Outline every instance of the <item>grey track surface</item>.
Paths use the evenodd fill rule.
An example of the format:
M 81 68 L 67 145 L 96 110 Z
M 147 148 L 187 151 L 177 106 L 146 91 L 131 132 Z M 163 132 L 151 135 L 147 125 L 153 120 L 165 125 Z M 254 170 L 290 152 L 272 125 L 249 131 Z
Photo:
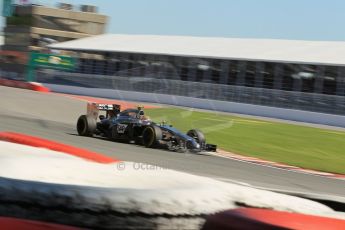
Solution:
M 247 183 L 253 186 L 263 187 L 272 189 L 340 196 L 345 197 L 345 181 L 294 172 L 251 164 L 228 159 L 204 155 L 185 154 L 153 149 L 149 149 L 139 146 L 113 142 L 96 138 L 78 137 L 75 127 L 75 123 L 79 115 L 84 114 L 86 109 L 86 103 L 60 95 L 35 92 L 27 90 L 5 87 L 0 86 L 0 131 L 14 131 L 37 136 L 88 149 L 126 161 L 142 162 L 191 173 L 223 180 Z

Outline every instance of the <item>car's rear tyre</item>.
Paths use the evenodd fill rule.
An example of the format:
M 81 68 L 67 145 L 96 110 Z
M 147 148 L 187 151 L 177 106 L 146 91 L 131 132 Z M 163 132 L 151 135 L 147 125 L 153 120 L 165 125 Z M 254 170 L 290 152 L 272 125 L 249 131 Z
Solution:
M 195 139 L 197 143 L 201 145 L 205 143 L 206 141 L 204 134 L 199 130 L 197 129 L 191 129 L 193 130 L 189 130 L 187 133 L 187 135 Z
M 162 132 L 160 128 L 156 126 L 148 126 L 144 129 L 142 137 L 142 142 L 145 147 L 147 147 L 151 148 L 156 146 L 158 142 L 158 141 L 162 139 Z
M 92 136 L 96 130 L 97 124 L 95 119 L 89 116 L 85 115 L 81 115 L 78 119 L 77 124 L 77 130 L 79 135 L 82 136 Z

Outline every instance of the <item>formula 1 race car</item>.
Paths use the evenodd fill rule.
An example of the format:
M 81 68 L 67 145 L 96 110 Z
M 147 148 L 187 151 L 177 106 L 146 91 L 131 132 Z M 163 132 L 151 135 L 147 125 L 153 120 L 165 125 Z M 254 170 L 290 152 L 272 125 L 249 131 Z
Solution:
M 217 145 L 206 144 L 205 136 L 200 130 L 194 129 L 190 130 L 185 134 L 169 125 L 164 122 L 160 124 L 155 123 L 145 116 L 144 110 L 141 106 L 132 109 L 128 109 L 121 111 L 120 105 L 114 104 L 106 104 L 88 103 L 87 108 L 87 114 L 80 116 L 77 122 L 77 130 L 79 135 L 84 136 L 91 136 L 96 135 L 106 137 L 112 140 L 117 141 L 133 142 L 137 144 L 152 148 L 166 148 L 172 151 L 184 152 L 188 150 L 192 152 L 209 151 L 216 151 Z M 99 115 L 99 111 L 106 111 L 105 115 Z

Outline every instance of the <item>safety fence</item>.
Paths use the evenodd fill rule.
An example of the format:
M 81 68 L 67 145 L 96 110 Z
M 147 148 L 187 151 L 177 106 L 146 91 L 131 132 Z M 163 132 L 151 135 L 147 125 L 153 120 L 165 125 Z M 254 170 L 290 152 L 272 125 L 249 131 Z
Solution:
M 189 97 L 224 101 L 244 103 L 284 108 L 303 110 L 341 115 L 345 115 L 345 97 L 339 96 L 278 90 L 250 87 L 229 85 L 200 82 L 194 82 L 179 80 L 138 76 L 125 77 L 121 76 L 114 76 L 87 74 L 64 72 L 52 70 L 39 70 L 37 76 L 37 81 L 43 83 L 56 84 L 91 88 L 114 89 L 119 90 L 141 92 L 185 96 Z

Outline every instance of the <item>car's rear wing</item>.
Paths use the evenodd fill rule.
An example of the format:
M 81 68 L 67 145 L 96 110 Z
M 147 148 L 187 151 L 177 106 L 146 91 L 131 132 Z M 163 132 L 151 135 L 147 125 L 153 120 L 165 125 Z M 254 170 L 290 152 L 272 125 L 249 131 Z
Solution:
M 115 115 L 116 115 L 120 112 L 121 108 L 121 106 L 117 104 L 108 104 L 92 103 L 88 102 L 87 105 L 87 115 L 92 117 L 96 119 L 96 121 L 99 114 L 99 111 L 106 111 L 106 116 L 107 118 L 110 112 L 111 112 Z

